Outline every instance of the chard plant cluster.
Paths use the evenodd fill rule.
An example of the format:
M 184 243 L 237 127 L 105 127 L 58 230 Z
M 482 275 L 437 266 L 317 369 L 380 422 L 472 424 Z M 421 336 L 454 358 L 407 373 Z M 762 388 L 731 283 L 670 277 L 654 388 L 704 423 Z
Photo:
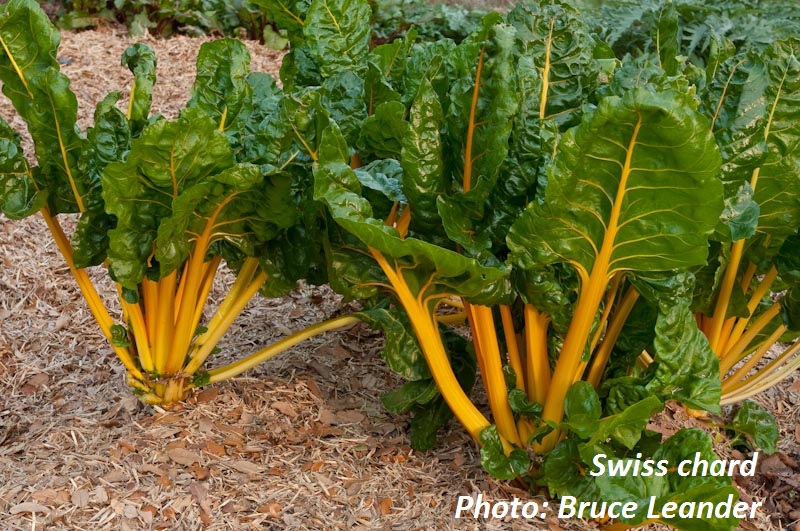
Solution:
M 0 79 L 35 140 L 37 167 L 22 155 L 17 134 L 2 123 L 0 207 L 11 218 L 42 214 L 99 323 L 145 400 L 166 403 L 182 398 L 190 388 L 237 374 L 300 340 L 360 319 L 386 332 L 385 360 L 407 383 L 382 399 L 390 411 L 412 413 L 411 442 L 418 450 L 433 447 L 437 429 L 454 415 L 481 447 L 481 462 L 490 474 L 586 501 L 633 502 L 642 509 L 615 522 L 620 529 L 655 521 L 665 503 L 714 502 L 738 496 L 729 476 L 658 475 L 629 477 L 589 474 L 595 455 L 673 463 L 699 458 L 715 460 L 711 438 L 699 429 L 683 429 L 666 439 L 646 427 L 668 400 L 712 415 L 771 386 L 800 367 L 800 151 L 800 41 L 792 37 L 736 34 L 731 25 L 701 26 L 689 3 L 642 4 L 636 24 L 625 26 L 610 8 L 585 15 L 559 0 L 522 3 L 503 16 L 494 12 L 464 41 L 420 41 L 414 28 L 390 43 L 373 47 L 367 0 L 257 1 L 285 31 L 291 47 L 281 67 L 281 89 L 270 76 L 249 72 L 246 50 L 234 39 L 204 44 L 190 101 L 175 121 L 148 116 L 155 60 L 147 47 L 135 45 L 122 58 L 135 75 L 127 113 L 117 110 L 117 92 L 98 104 L 94 126 L 84 133 L 75 128 L 75 99 L 55 60 L 58 38 L 32 0 L 11 0 L 0 13 Z M 284 293 L 300 278 L 330 285 L 345 296 L 364 301 L 364 312 L 319 324 L 230 366 L 206 371 L 202 367 L 222 334 L 253 295 Z M 755 404 L 745 401 L 731 425 L 768 450 L 774 447 L 774 422 Z M 119 287 L 123 316 L 115 322 L 101 304 L 84 268 L 103 264 Z M 210 322 L 200 323 L 213 276 L 223 261 L 237 273 L 237 280 Z M 681 529 L 733 529 L 736 517 L 678 518 L 663 521 Z M 79 212 L 78 228 L 69 240 L 59 226 L 58 215 Z M 486 409 L 469 396 L 477 379 L 486 393 Z M 724 4 L 715 15 L 733 20 L 742 14 Z

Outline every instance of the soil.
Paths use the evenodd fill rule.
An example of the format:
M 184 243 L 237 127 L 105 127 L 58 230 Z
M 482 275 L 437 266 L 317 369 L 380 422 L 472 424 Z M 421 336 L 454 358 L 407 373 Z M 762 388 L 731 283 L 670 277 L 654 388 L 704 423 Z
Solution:
M 588 529 L 597 525 L 583 521 L 557 521 L 552 500 L 546 518 L 532 522 L 453 520 L 457 496 L 481 492 L 488 501 L 519 498 L 547 500 L 488 477 L 480 468 L 477 447 L 455 422 L 442 432 L 437 450 L 419 454 L 409 447 L 406 418 L 387 414 L 378 398 L 399 383 L 380 360 L 381 337 L 361 326 L 316 338 L 235 379 L 203 390 L 169 411 L 140 404 L 124 383 L 124 373 L 93 321 L 40 217 L 13 222 L 0 216 L 0 526 L 3 530 L 250 529 Z M 756 398 L 777 417 L 781 430 L 780 453 L 762 461 L 757 477 L 737 479 L 744 500 L 764 501 L 764 509 L 740 528 L 762 530 L 797 529 L 800 512 L 800 378 L 796 377 Z M 348 310 L 349 306 L 324 287 L 302 286 L 283 299 L 255 298 L 221 345 L 222 351 L 213 364 L 241 357 L 295 330 Z M 86 128 L 94 106 L 110 90 L 121 90 L 124 109 L 131 74 L 118 63 L 124 48 L 134 41 L 111 27 L 79 33 L 64 33 L 59 59 L 79 100 L 81 127 Z M 194 74 L 194 59 L 202 40 L 179 37 L 167 41 L 149 40 L 159 59 L 153 111 L 173 118 L 187 99 Z M 248 43 L 254 71 L 277 72 L 282 54 Z M 656 420 L 662 428 L 690 424 L 680 410 L 669 410 Z M 91 274 L 112 309 L 115 290 L 99 270 Z M 0 112 L 19 132 L 25 128 L 3 97 Z M 230 277 L 223 274 L 211 298 L 216 301 Z

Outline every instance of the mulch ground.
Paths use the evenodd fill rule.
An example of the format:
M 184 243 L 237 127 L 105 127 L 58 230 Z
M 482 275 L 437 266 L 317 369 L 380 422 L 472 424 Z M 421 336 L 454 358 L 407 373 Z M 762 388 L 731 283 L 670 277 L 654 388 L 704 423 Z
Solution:
M 123 371 L 93 321 L 42 221 L 36 217 L 14 223 L 0 216 L 0 530 L 73 529 L 77 530 L 190 529 L 587 529 L 594 523 L 557 521 L 552 515 L 539 522 L 453 520 L 453 508 L 458 495 L 482 492 L 489 501 L 521 497 L 544 501 L 508 484 L 490 479 L 480 468 L 476 446 L 455 422 L 443 432 L 438 449 L 421 455 L 408 446 L 406 418 L 388 415 L 378 398 L 399 383 L 380 360 L 381 338 L 362 326 L 316 338 L 234 380 L 204 390 L 170 412 L 140 404 L 125 385 Z M 754 521 L 742 523 L 742 529 L 793 529 L 800 517 L 800 386 L 796 378 L 757 397 L 777 415 L 781 429 L 781 453 L 763 461 L 758 476 L 740 484 L 743 498 L 764 501 L 765 508 Z M 221 345 L 222 352 L 213 364 L 240 357 L 303 327 L 347 310 L 348 306 L 326 288 L 302 286 L 285 299 L 255 299 Z M 111 90 L 121 90 L 123 107 L 131 76 L 118 60 L 131 39 L 111 29 L 64 34 L 59 58 L 80 102 L 81 126 L 85 128 L 95 103 Z M 180 37 L 165 41 L 148 40 L 159 58 L 153 111 L 173 118 L 188 98 L 197 50 L 202 40 Z M 254 71 L 278 72 L 281 54 L 248 42 Z M 115 290 L 99 270 L 91 274 L 112 309 Z M 18 131 L 25 128 L 3 99 L 0 112 Z M 688 422 L 678 411 L 664 413 L 659 422 L 680 424 Z M 212 306 L 232 279 L 223 274 L 212 294 Z

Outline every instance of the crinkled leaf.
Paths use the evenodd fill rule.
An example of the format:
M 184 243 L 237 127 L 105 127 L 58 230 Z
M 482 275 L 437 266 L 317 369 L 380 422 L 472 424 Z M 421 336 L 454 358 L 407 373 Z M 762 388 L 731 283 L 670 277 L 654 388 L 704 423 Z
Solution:
M 745 400 L 736 413 L 730 426 L 735 431 L 741 435 L 745 435 L 751 439 L 757 448 L 761 449 L 768 454 L 772 454 L 777 450 L 777 446 L 779 431 L 775 419 L 770 412 L 763 408 L 758 404 L 749 400 Z
M 376 106 L 373 112 L 361 125 L 357 144 L 359 155 L 378 158 L 391 158 L 400 159 L 403 144 L 407 136 L 414 133 L 405 118 L 406 109 L 403 104 L 398 101 L 387 101 Z
M 392 202 L 406 202 L 406 198 L 403 192 L 401 185 L 403 170 L 398 161 L 391 159 L 384 159 L 374 161 L 362 167 L 354 170 L 357 177 L 361 185 L 366 188 L 379 192 L 387 199 Z
M 706 121 L 692 107 L 691 100 L 685 95 L 674 92 L 655 93 L 635 88 L 623 97 L 608 97 L 602 100 L 596 110 L 585 117 L 581 125 L 564 135 L 549 174 L 544 203 L 531 205 L 512 227 L 508 239 L 515 264 L 528 269 L 556 262 L 569 262 L 585 275 L 599 267 L 609 275 L 619 270 L 662 271 L 706 263 L 707 238 L 715 226 L 722 208 L 722 189 L 718 179 L 719 155 Z
M 725 197 L 725 207 L 720 218 L 720 224 L 717 230 L 721 241 L 735 241 L 751 237 L 755 234 L 760 210 L 758 203 L 753 200 L 753 190 L 749 182 L 744 182 L 734 196 Z
M 482 447 L 480 451 L 481 459 L 481 464 L 486 471 L 497 479 L 512 480 L 521 475 L 527 472 L 530 466 L 530 458 L 526 452 L 518 448 L 513 449 L 507 457 L 504 452 L 501 440 L 495 425 L 491 425 L 483 429 L 479 436 Z
M 222 170 L 192 184 L 187 185 L 173 201 L 170 214 L 161 220 L 155 244 L 155 257 L 160 267 L 160 276 L 164 276 L 176 269 L 186 260 L 200 239 L 209 246 L 219 241 L 229 242 L 247 255 L 256 255 L 256 242 L 274 239 L 280 231 L 289 227 L 296 221 L 297 214 L 290 196 L 290 178 L 286 176 L 275 176 L 265 179 L 257 166 L 243 163 Z
M 765 51 L 731 57 L 720 67 L 705 96 L 706 113 L 713 118 L 714 131 L 723 157 L 723 179 L 726 189 L 726 196 L 734 197 L 746 181 L 753 189 L 752 198 L 760 208 L 756 233 L 771 238 L 771 246 L 775 250 L 800 222 L 800 181 L 794 177 L 798 171 L 796 152 L 800 143 L 800 66 L 799 60 L 800 40 L 777 41 Z
M 34 179 L 34 175 L 22 151 L 19 137 L 4 120 L 0 119 L 0 211 L 11 219 L 20 219 L 33 214 L 45 205 L 47 197 L 46 192 L 42 191 Z
M 364 69 L 369 48 L 371 30 L 370 23 L 371 9 L 367 0 L 313 0 L 306 14 L 303 30 L 306 45 L 310 55 L 318 63 L 322 78 L 327 78 L 344 70 L 360 71 Z
M 207 114 L 223 131 L 232 128 L 242 114 L 247 114 L 249 101 L 252 97 L 252 88 L 247 79 L 249 73 L 250 55 L 243 43 L 237 39 L 225 38 L 202 44 L 196 60 L 196 76 L 188 106 L 198 108 Z
M 399 389 L 395 391 L 389 392 L 381 396 L 381 401 L 385 408 L 391 412 L 397 414 L 405 413 L 411 409 L 415 405 L 425 404 L 429 402 L 439 395 L 438 389 L 435 383 L 432 379 L 425 379 L 407 382 Z
M 312 0 L 251 0 L 252 3 L 262 7 L 269 15 L 270 20 L 274 21 L 279 27 L 287 31 L 292 46 L 299 44 L 303 38 L 304 20 Z
M 403 187 L 412 212 L 412 221 L 417 228 L 424 229 L 439 225 L 440 221 L 436 206 L 437 197 L 445 191 L 445 182 L 443 162 L 443 147 L 440 133 L 443 126 L 443 112 L 438 98 L 429 80 L 424 78 L 410 110 L 408 132 L 402 139 L 401 162 L 404 170 L 403 179 Z
M 137 137 L 148 120 L 152 99 L 152 92 L 156 79 L 156 57 L 151 47 L 143 43 L 135 43 L 127 48 L 122 56 L 121 64 L 128 67 L 134 75 L 134 80 L 130 98 L 132 100 L 129 104 L 129 118 L 133 135 Z
M 577 442 L 571 437 L 561 442 L 550 452 L 546 456 L 540 475 L 541 482 L 547 486 L 550 495 L 561 497 L 569 495 L 573 496 L 580 500 L 595 500 L 602 499 L 602 495 L 593 478 L 584 471 L 588 468 L 583 461 L 578 451 Z
M 197 109 L 186 109 L 176 122 L 161 120 L 147 127 L 139 138 L 132 141 L 130 153 L 126 161 L 109 164 L 102 175 L 103 193 L 107 211 L 117 217 L 117 227 L 109 232 L 110 243 L 108 255 L 111 270 L 121 284 L 132 289 L 145 277 L 156 250 L 154 246 L 157 231 L 162 219 L 171 214 L 173 201 L 188 187 L 233 165 L 233 154 L 225 134 L 219 131 L 213 120 Z
M 599 398 L 592 385 L 587 382 L 579 381 L 574 384 L 567 393 L 564 406 L 565 410 L 565 425 L 580 437 L 586 439 L 590 438 L 592 434 L 596 432 L 600 424 L 601 406 Z
M 521 416 L 534 419 L 540 419 L 543 409 L 543 405 L 538 403 L 529 401 L 525 392 L 519 389 L 511 389 L 509 392 L 509 404 L 513 412 Z
M 407 60 L 402 82 L 402 88 L 401 92 L 404 104 L 409 105 L 418 94 L 420 85 L 424 79 L 428 79 L 444 107 L 450 81 L 450 70 L 447 59 L 452 55 L 456 47 L 453 41 L 446 39 L 431 43 L 417 44 L 413 46 Z
M 446 113 L 446 155 L 450 156 L 456 187 L 464 190 L 464 198 L 474 203 L 479 212 L 497 180 L 499 169 L 508 150 L 508 141 L 511 131 L 513 119 L 519 104 L 514 75 L 514 47 L 515 31 L 513 27 L 503 24 L 497 15 L 487 15 L 482 30 L 461 44 L 454 52 L 451 60 L 454 71 L 449 94 L 450 103 Z
M 354 145 L 364 121 L 367 117 L 367 107 L 364 102 L 364 80 L 352 71 L 344 70 L 332 74 L 326 78 L 322 86 L 320 104 L 329 112 L 331 117 L 338 125 L 349 145 Z
M 415 238 L 401 238 L 397 230 L 374 218 L 372 206 L 362 195 L 362 188 L 355 173 L 349 166 L 349 150 L 337 127 L 333 124 L 323 133 L 318 164 L 314 167 L 315 185 L 314 197 L 325 203 L 337 223 L 356 236 L 365 244 L 390 257 L 409 260 L 415 265 L 406 269 L 412 288 L 421 287 L 430 279 L 434 279 L 449 292 L 472 298 L 478 303 L 498 300 L 508 295 L 509 284 L 505 268 L 484 266 L 473 260 L 454 252 Z
M 718 358 L 713 352 L 706 337 L 697 327 L 696 320 L 687 302 L 663 306 L 656 322 L 654 345 L 654 355 L 657 365 L 653 378 L 646 386 L 647 390 L 665 400 L 670 399 L 677 400 L 691 408 L 718 412 L 721 389 Z
M 594 56 L 596 43 L 584 20 L 575 9 L 561 2 L 536 3 L 532 2 L 521 2 L 508 14 L 507 21 L 516 29 L 520 50 L 520 70 L 530 71 L 531 64 L 540 75 L 529 79 L 530 84 L 526 90 L 526 107 L 540 118 L 552 118 L 561 125 L 570 126 L 577 123 L 581 108 L 597 84 L 598 70 Z
M 37 3 L 30 0 L 12 0 L 0 7 L 0 80 L 3 84 L 3 90 L 26 123 L 35 145 L 36 156 L 40 169 L 37 180 L 42 189 L 47 189 L 47 201 L 52 214 L 81 211 L 86 208 L 86 196 L 94 185 L 78 168 L 78 160 L 85 145 L 76 127 L 77 101 L 69 86 L 69 80 L 60 72 L 56 57 L 60 36 Z

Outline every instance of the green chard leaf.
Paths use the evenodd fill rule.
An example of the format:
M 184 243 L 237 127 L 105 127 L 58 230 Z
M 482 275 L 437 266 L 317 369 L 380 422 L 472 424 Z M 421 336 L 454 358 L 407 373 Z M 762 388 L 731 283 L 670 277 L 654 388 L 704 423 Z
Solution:
M 544 264 L 567 262 L 587 276 L 596 267 L 601 267 L 610 275 L 617 271 L 666 271 L 705 263 L 707 256 L 707 239 L 716 224 L 722 209 L 722 189 L 717 176 L 720 160 L 708 123 L 694 110 L 690 96 L 673 91 L 657 92 L 634 88 L 622 97 L 612 96 L 602 99 L 596 110 L 585 116 L 581 125 L 563 136 L 549 173 L 544 202 L 531 204 L 511 228 L 508 239 L 513 262 L 524 269 L 537 269 Z
M 420 85 L 418 93 L 411 107 L 407 132 L 402 138 L 402 150 L 400 159 L 403 167 L 403 188 L 412 212 L 412 228 L 419 230 L 431 229 L 440 225 L 441 221 L 436 208 L 437 197 L 445 192 L 446 186 L 443 163 L 443 147 L 440 132 L 443 127 L 443 111 L 438 98 L 429 80 L 424 79 Z
M 797 122 L 800 112 L 800 40 L 777 41 L 764 51 L 734 56 L 722 64 L 704 96 L 705 112 L 712 118 L 714 131 L 723 159 L 722 165 L 726 196 L 731 204 L 740 203 L 742 193 L 749 194 L 758 207 L 757 235 L 770 238 L 770 247 L 773 254 L 800 223 L 800 179 L 798 175 L 797 149 L 800 144 L 800 127 Z M 745 237 L 750 231 L 744 232 L 731 232 L 731 238 L 738 236 Z M 746 205 L 747 217 L 753 216 L 754 207 Z
M 77 101 L 69 86 L 69 81 L 60 71 L 56 57 L 60 36 L 38 4 L 30 0 L 12 0 L 0 7 L 0 80 L 3 84 L 3 90 L 27 124 L 34 143 L 38 162 L 37 181 L 41 189 L 47 189 L 47 199 L 51 214 L 78 212 L 86 209 L 87 195 L 94 186 L 88 176 L 81 174 L 77 164 L 85 143 L 76 126 Z
M 525 107 L 536 114 L 539 119 L 553 118 L 560 126 L 574 126 L 580 117 L 582 107 L 597 85 L 598 67 L 594 55 L 596 41 L 586 24 L 575 9 L 563 2 L 550 2 L 539 4 L 531 2 L 520 2 L 508 15 L 507 20 L 516 30 L 520 55 L 520 66 L 530 73 L 532 65 L 538 75 L 527 74 L 528 84 L 525 95 Z
M 358 72 L 366 68 L 371 30 L 370 24 L 371 10 L 367 0 L 312 0 L 304 20 L 303 33 L 309 56 L 317 63 L 322 78 L 328 78 L 345 69 Z
M 462 199 L 472 204 L 479 211 L 497 181 L 500 166 L 508 150 L 508 139 L 511 133 L 513 117 L 517 112 L 519 104 L 514 75 L 514 55 L 515 29 L 503 23 L 496 14 L 486 17 L 483 29 L 459 45 L 451 56 L 453 75 L 449 93 L 449 104 L 446 114 L 446 140 L 452 167 L 450 172 L 456 176 L 455 188 L 463 190 Z
M 374 329 L 383 329 L 385 336 L 385 345 L 381 352 L 382 357 L 392 371 L 409 380 L 416 381 L 427 379 L 431 376 L 425 359 L 416 339 L 409 320 L 405 312 L 380 308 L 360 312 L 356 315 Z
M 252 97 L 252 87 L 248 82 L 250 55 L 243 43 L 237 39 L 226 38 L 202 44 L 196 60 L 197 73 L 192 90 L 192 96 L 187 106 L 199 108 L 215 121 L 223 132 L 242 126 L 239 120 L 246 119 Z
M 154 247 L 160 221 L 172 213 L 173 201 L 187 188 L 212 175 L 233 166 L 233 155 L 225 134 L 219 131 L 213 120 L 197 109 L 186 109 L 175 123 L 161 119 L 145 129 L 140 137 L 131 142 L 131 151 L 126 161 L 109 164 L 102 175 L 103 193 L 107 211 L 117 217 L 117 227 L 109 232 L 110 244 L 108 255 L 110 266 L 115 278 L 124 286 L 134 290 L 148 272 L 148 264 L 156 251 Z
M 314 198 L 326 204 L 335 221 L 365 244 L 394 259 L 407 259 L 414 265 L 406 271 L 411 275 L 414 286 L 422 287 L 430 279 L 437 280 L 432 287 L 439 286 L 447 291 L 485 302 L 501 300 L 508 296 L 509 284 L 506 268 L 486 266 L 451 250 L 414 238 L 401 238 L 396 229 L 375 218 L 372 205 L 362 196 L 363 190 L 356 172 L 349 167 L 350 152 L 335 122 L 330 125 L 323 133 L 320 145 L 319 162 L 314 168 L 315 185 Z
M 11 219 L 20 219 L 32 215 L 46 204 L 47 197 L 46 192 L 42 190 L 35 180 L 33 172 L 23 154 L 19 137 L 4 120 L 0 119 L 0 211 Z
M 482 446 L 480 451 L 481 457 L 481 463 L 484 469 L 494 477 L 499 479 L 512 480 L 521 475 L 527 472 L 530 466 L 530 458 L 526 452 L 518 448 L 513 449 L 507 457 L 504 451 L 503 447 L 496 425 L 491 425 L 484 429 L 480 434 L 480 441 Z
M 745 400 L 739 408 L 736 413 L 730 427 L 738 434 L 746 436 L 754 443 L 755 447 L 762 449 L 765 453 L 772 454 L 777 450 L 777 445 L 779 433 L 775 418 L 771 414 L 771 413 L 753 401 Z
M 133 135 L 138 136 L 148 120 L 152 99 L 152 90 L 156 80 L 156 70 L 157 60 L 154 52 L 148 45 L 141 43 L 135 43 L 127 48 L 123 54 L 121 64 L 128 67 L 134 75 L 134 80 L 129 103 L 129 118 Z

